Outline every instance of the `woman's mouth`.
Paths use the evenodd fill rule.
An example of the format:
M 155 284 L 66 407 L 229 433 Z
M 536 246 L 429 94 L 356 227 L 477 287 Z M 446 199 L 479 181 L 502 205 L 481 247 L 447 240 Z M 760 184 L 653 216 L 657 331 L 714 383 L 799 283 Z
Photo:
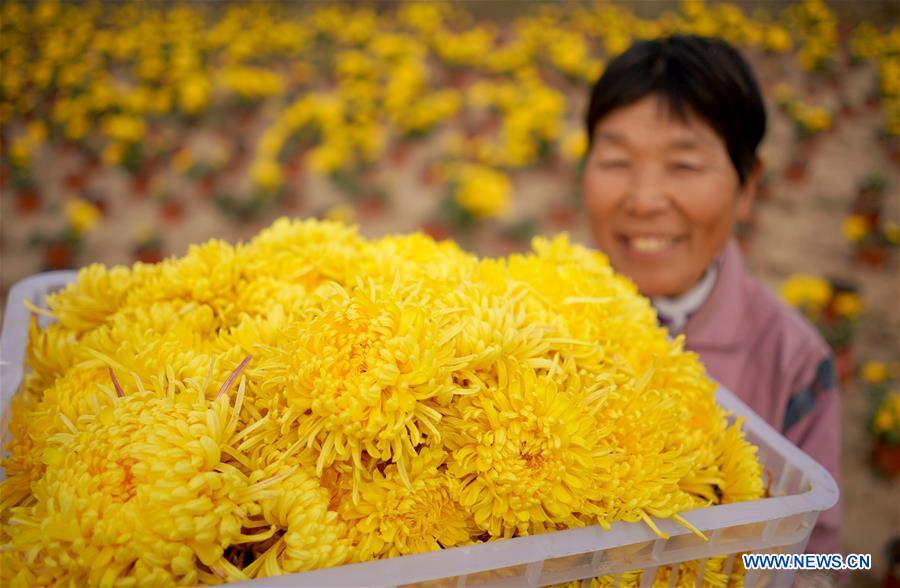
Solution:
M 643 256 L 652 256 L 663 255 L 670 252 L 675 249 L 678 245 L 684 241 L 684 237 L 678 237 L 655 235 L 627 236 L 621 235 L 619 239 L 620 243 L 631 253 Z

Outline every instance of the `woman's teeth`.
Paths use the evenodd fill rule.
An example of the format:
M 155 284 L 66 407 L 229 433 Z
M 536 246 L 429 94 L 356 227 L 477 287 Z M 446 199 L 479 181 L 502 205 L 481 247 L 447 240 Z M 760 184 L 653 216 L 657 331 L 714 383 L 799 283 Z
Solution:
M 674 240 L 670 238 L 644 237 L 630 239 L 630 246 L 636 251 L 644 253 L 651 253 L 664 250 L 672 244 Z

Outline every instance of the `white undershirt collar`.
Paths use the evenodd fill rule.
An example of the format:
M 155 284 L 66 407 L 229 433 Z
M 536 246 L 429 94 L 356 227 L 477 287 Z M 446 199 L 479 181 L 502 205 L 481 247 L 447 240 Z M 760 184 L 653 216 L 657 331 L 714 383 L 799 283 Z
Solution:
M 707 270 L 698 284 L 682 295 L 674 298 L 664 297 L 653 297 L 651 301 L 659 316 L 661 324 L 668 326 L 671 336 L 680 333 L 689 319 L 704 303 L 715 285 L 718 272 L 718 261 L 715 261 Z

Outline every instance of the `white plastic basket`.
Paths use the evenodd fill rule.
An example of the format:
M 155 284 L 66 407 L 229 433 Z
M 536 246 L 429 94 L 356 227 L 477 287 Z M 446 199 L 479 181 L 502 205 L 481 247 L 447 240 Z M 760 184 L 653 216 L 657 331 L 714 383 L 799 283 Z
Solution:
M 830 473 L 780 435 L 726 389 L 718 389 L 717 402 L 735 416 L 744 416 L 747 438 L 759 448 L 759 457 L 769 478 L 771 498 L 737 504 L 708 507 L 680 514 L 710 538 L 705 542 L 671 520 L 655 519 L 657 526 L 671 538 L 662 540 L 643 523 L 615 523 L 608 532 L 596 526 L 505 540 L 240 583 L 234 586 L 260 587 L 437 586 L 535 587 L 607 575 L 617 576 L 626 571 L 643 569 L 642 586 L 650 586 L 659 566 L 729 554 L 725 572 L 730 574 L 736 554 L 744 552 L 803 553 L 819 513 L 833 506 L 838 500 L 838 489 Z M 16 283 L 9 292 L 0 342 L 0 391 L 3 395 L 0 416 L 5 447 L 7 441 L 9 404 L 19 386 L 22 375 L 29 314 L 21 302 L 24 298 L 41 307 L 45 296 L 75 279 L 76 271 L 42 273 Z M 793 583 L 794 570 L 747 571 L 744 585 L 786 587 Z M 670 575 L 670 586 L 674 586 L 677 574 Z M 6 474 L 0 468 L 0 480 Z

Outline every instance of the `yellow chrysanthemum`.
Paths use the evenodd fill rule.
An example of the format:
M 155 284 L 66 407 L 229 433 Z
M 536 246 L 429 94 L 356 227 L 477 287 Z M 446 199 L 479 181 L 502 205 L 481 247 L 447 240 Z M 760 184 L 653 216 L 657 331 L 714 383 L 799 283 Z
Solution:
M 281 169 L 278 163 L 273 159 L 264 158 L 255 162 L 250 171 L 251 176 L 256 185 L 261 189 L 266 190 L 273 190 L 279 187 L 283 182 Z
M 838 315 L 845 318 L 852 319 L 858 316 L 862 308 L 861 300 L 859 294 L 848 292 L 842 292 L 835 295 L 833 303 L 834 308 Z
M 842 227 L 843 234 L 848 240 L 855 243 L 862 241 L 869 232 L 869 228 L 867 220 L 863 216 L 857 215 L 851 215 L 844 220 Z
M 459 206 L 470 213 L 474 217 L 478 218 L 502 216 L 509 208 L 512 187 L 509 178 L 498 171 L 482 166 L 467 165 L 460 171 L 455 199 Z
M 208 104 L 212 96 L 212 86 L 207 76 L 200 74 L 196 74 L 190 76 L 182 82 L 178 88 L 178 102 L 182 110 L 188 114 L 197 114 Z
M 773 86 L 772 93 L 777 103 L 783 106 L 788 105 L 794 98 L 793 91 L 788 83 L 780 82 Z
M 102 127 L 104 131 L 112 140 L 124 143 L 133 143 L 138 141 L 143 137 L 146 132 L 146 124 L 144 120 L 135 116 L 126 115 L 110 115 L 104 118 L 102 122 Z
M 792 46 L 792 40 L 789 33 L 780 25 L 773 25 L 765 28 L 764 39 L 764 45 L 767 50 L 777 53 L 785 53 L 791 50 Z
M 324 175 L 335 171 L 345 166 L 350 159 L 350 145 L 345 141 L 332 141 L 320 145 L 314 148 L 308 156 L 308 164 L 311 171 Z
M 334 222 L 299 221 L 281 218 L 262 231 L 244 248 L 239 251 L 241 272 L 250 282 L 263 276 L 276 277 L 303 286 L 310 290 L 330 280 L 348 286 L 358 274 L 358 266 L 364 242 L 358 234 L 357 228 Z
M 284 81 L 278 73 L 258 67 L 234 67 L 223 69 L 220 73 L 221 83 L 226 89 L 239 95 L 245 99 L 254 99 L 281 94 L 284 90 Z
M 245 577 L 239 572 L 225 573 L 229 566 L 222 556 L 229 544 L 256 539 L 242 534 L 243 513 L 239 498 L 249 487 L 245 479 L 224 462 L 229 458 L 223 449 L 238 423 L 227 396 L 220 396 L 210 407 L 206 400 L 204 385 L 175 396 L 172 381 L 167 392 L 138 392 L 117 398 L 108 386 L 95 402 L 98 409 L 95 414 L 84 414 L 74 423 L 61 413 L 66 431 L 53 436 L 43 454 L 46 473 L 32 485 L 33 505 L 11 508 L 10 524 L 5 529 L 10 539 L 3 575 L 14 583 L 43 584 L 54 582 L 81 584 L 113 584 L 119 577 L 132 576 L 150 584 L 196 584 L 199 580 L 216 580 L 216 576 L 198 570 L 199 563 L 234 579 Z
M 865 382 L 873 384 L 878 384 L 884 382 L 888 377 L 888 367 L 884 362 L 878 361 L 868 361 L 862 366 L 861 375 Z
M 578 514 L 597 520 L 598 509 L 590 501 L 598 499 L 598 471 L 612 466 L 609 450 L 600 440 L 610 432 L 598 426 L 582 399 L 571 397 L 564 384 L 549 376 L 539 376 L 529 369 L 507 364 L 498 357 L 496 375 L 483 372 L 470 376 L 475 381 L 481 380 L 484 387 L 479 393 L 460 399 L 445 418 L 446 445 L 453 451 L 447 471 L 461 482 L 458 500 L 474 513 L 475 524 L 495 538 L 538 533 L 557 528 L 579 526 Z
M 101 159 L 104 164 L 109 167 L 113 167 L 121 163 L 124 157 L 125 151 L 125 146 L 120 142 L 111 142 L 104 147 L 101 155 Z
M 9 155 L 12 162 L 19 167 L 26 167 L 30 163 L 34 147 L 31 142 L 27 137 L 17 137 L 11 145 Z
M 571 133 L 565 137 L 561 147 L 561 152 L 566 159 L 572 161 L 579 161 L 584 157 L 588 147 L 587 136 L 583 131 L 579 131 Z
M 677 579 L 673 578 L 674 570 L 672 566 L 663 566 L 658 569 L 651 583 L 646 585 L 662 588 L 670 586 L 681 588 L 689 588 L 699 584 L 716 588 L 726 588 L 742 578 L 744 572 L 742 566 L 740 555 L 736 553 L 733 557 L 733 569 L 730 577 L 724 573 L 727 557 L 710 557 L 704 562 L 702 578 L 697 578 L 700 567 L 697 562 L 685 562 L 677 565 Z M 590 588 L 611 588 L 615 586 L 623 588 L 636 588 L 643 586 L 644 572 L 640 570 L 621 573 L 618 577 L 606 576 L 591 579 L 589 584 Z M 581 588 L 582 581 L 567 583 L 564 588 Z
M 68 432 L 65 422 L 76 422 L 83 414 L 97 414 L 103 394 L 98 384 L 109 384 L 109 378 L 106 367 L 80 363 L 43 381 L 32 378 L 26 382 L 24 394 L 14 406 L 10 427 L 17 441 L 11 448 L 11 456 L 5 464 L 7 479 L 4 489 L 3 508 L 20 503 L 30 492 L 30 485 L 42 477 L 46 468 L 42 458 L 49 439 L 55 435 Z M 68 344 L 74 344 L 74 339 L 69 339 Z
M 887 240 L 891 243 L 895 245 L 900 245 L 900 223 L 890 222 L 886 222 L 884 228 L 884 234 Z
M 320 484 L 314 473 L 302 467 L 292 472 L 288 470 L 287 478 L 282 474 L 270 475 L 269 480 L 281 479 L 274 483 L 266 484 L 259 494 L 258 502 L 263 520 L 284 531 L 277 541 L 245 569 L 244 573 L 252 577 L 268 577 L 344 564 L 351 558 L 351 545 L 346 526 L 329 507 L 331 499 L 330 493 Z
M 739 419 L 734 425 L 728 428 L 720 439 L 716 449 L 721 457 L 717 460 L 721 467 L 723 483 L 720 489 L 722 494 L 721 503 L 726 504 L 758 499 L 763 497 L 764 493 L 762 473 L 762 467 L 756 458 L 757 448 L 744 441 L 740 426 L 743 420 Z
M 73 230 L 78 234 L 86 233 L 92 229 L 100 222 L 101 214 L 97 207 L 79 197 L 68 202 L 66 206 L 66 215 Z
M 807 309 L 811 312 L 818 312 L 828 303 L 832 296 L 832 289 L 828 281 L 820 277 L 806 274 L 795 274 L 783 283 L 780 290 L 781 297 L 789 304 L 798 308 Z
M 380 288 L 373 283 L 346 290 L 337 285 L 319 291 L 322 306 L 286 332 L 278 349 L 268 350 L 257 371 L 266 375 L 261 391 L 283 402 L 285 408 L 277 416 L 282 427 L 298 427 L 299 439 L 321 449 L 316 468 L 319 473 L 337 459 L 355 464 L 354 477 L 359 480 L 363 452 L 380 460 L 396 462 L 401 475 L 407 475 L 407 462 L 424 435 L 441 436 L 435 427 L 441 416 L 428 401 L 447 404 L 455 391 L 450 378 L 451 371 L 459 364 L 447 343 L 454 330 L 447 313 L 427 312 L 417 298 L 415 287 Z
M 900 431 L 900 390 L 894 390 L 887 394 L 878 409 L 875 416 L 873 424 L 873 432 L 877 435 L 883 435 Z
M 26 127 L 26 136 L 31 143 L 35 145 L 40 145 L 47 139 L 47 126 L 45 122 L 40 120 L 36 120 L 29 123 Z
M 351 526 L 354 539 L 354 559 L 360 561 L 436 550 L 470 543 L 476 531 L 470 512 L 456 501 L 455 496 L 459 481 L 447 471 L 445 465 L 446 451 L 426 447 L 410 460 L 406 481 L 396 465 L 385 466 L 383 474 L 378 468 L 366 472 L 358 500 L 344 499 L 340 506 L 341 515 Z

